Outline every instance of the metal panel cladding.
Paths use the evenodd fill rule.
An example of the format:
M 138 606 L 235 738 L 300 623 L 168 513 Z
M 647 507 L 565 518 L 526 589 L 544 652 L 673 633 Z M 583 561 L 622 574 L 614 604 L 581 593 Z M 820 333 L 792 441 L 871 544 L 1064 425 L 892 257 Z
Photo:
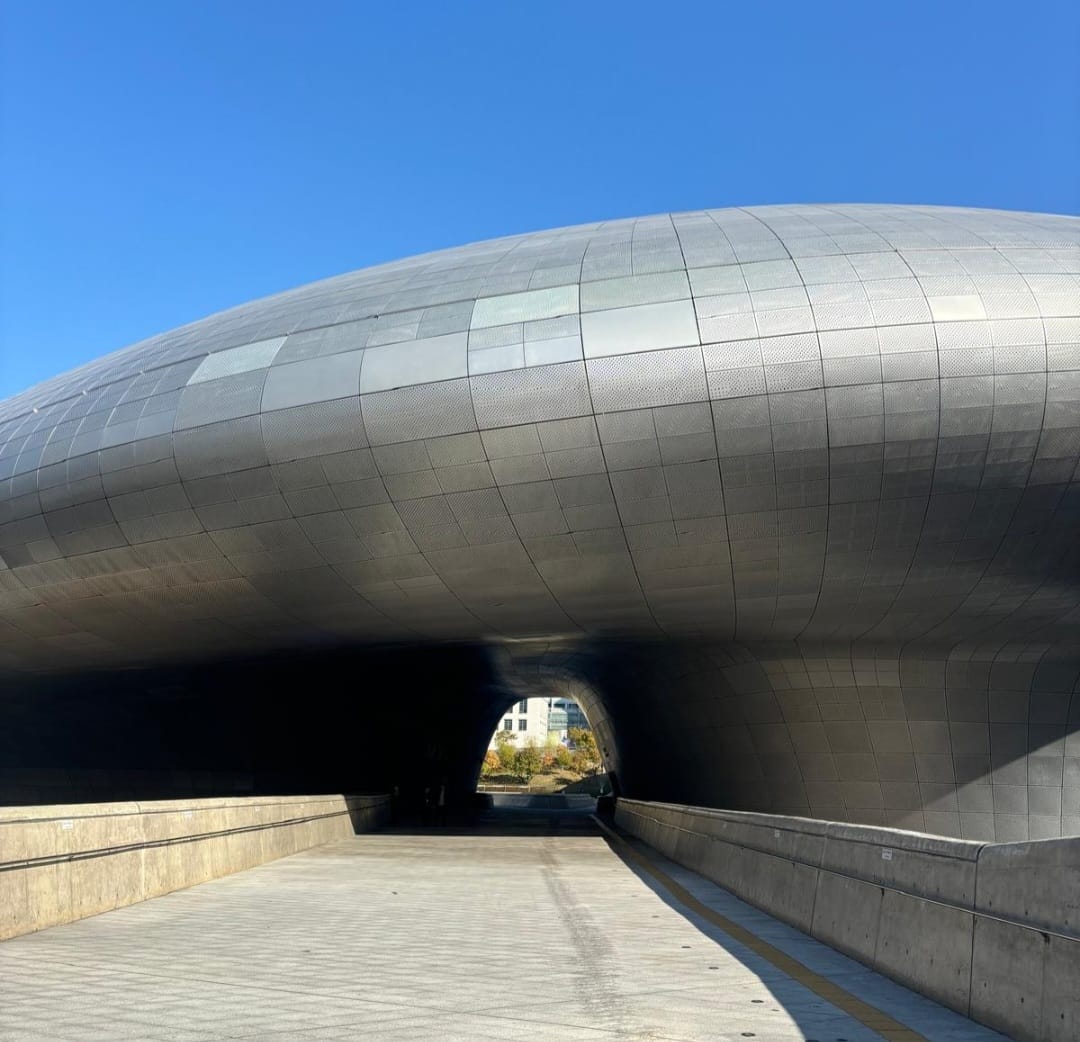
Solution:
M 932 645 L 938 658 L 1011 664 L 1046 661 L 1076 644 L 1080 427 L 1080 218 L 938 207 L 838 205 L 711 210 L 613 221 L 500 239 L 365 269 L 246 305 L 147 340 L 0 403 L 0 668 L 14 673 L 133 665 L 333 643 L 621 639 L 844 648 L 847 666 L 888 652 L 892 677 L 902 649 Z M 772 684 L 790 667 L 809 685 L 837 686 L 776 654 Z

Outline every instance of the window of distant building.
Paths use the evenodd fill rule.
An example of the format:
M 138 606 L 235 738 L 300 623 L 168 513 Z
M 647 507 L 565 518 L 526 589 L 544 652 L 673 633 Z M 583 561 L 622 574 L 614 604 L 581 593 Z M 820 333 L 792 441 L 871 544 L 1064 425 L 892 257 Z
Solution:
M 527 731 L 527 721 L 524 719 L 520 719 L 518 722 L 518 731 Z
M 513 729 L 513 718 L 505 718 L 503 722 L 503 730 L 509 731 Z
M 528 703 L 527 700 L 521 700 L 518 705 L 518 712 L 522 714 L 526 714 L 527 712 Z

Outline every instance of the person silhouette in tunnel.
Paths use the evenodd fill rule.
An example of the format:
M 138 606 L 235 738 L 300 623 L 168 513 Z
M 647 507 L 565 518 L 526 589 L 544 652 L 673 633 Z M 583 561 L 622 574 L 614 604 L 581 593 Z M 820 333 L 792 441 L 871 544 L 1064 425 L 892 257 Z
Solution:
M 435 825 L 444 827 L 447 823 L 446 807 L 447 787 L 445 776 L 441 781 L 438 789 L 435 801 Z

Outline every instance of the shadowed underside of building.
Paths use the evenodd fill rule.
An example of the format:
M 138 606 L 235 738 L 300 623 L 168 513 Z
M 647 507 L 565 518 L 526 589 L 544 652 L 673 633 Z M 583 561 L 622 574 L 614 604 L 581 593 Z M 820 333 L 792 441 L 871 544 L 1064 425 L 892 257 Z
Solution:
M 957 209 L 855 205 L 705 211 L 609 222 L 497 240 L 355 272 L 235 309 L 128 348 L 0 403 L 0 803 L 253 792 L 361 791 L 440 777 L 469 789 L 491 730 L 510 701 L 536 694 L 569 694 L 585 706 L 622 792 L 637 797 L 848 820 L 1003 841 L 1080 832 L 1080 485 L 1080 219 Z

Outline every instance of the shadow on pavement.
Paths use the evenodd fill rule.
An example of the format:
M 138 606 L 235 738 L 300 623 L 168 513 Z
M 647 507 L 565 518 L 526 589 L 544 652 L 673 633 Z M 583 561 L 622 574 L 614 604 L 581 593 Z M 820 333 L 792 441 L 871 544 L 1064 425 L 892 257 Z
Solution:
M 605 834 L 594 816 L 595 800 L 582 796 L 491 794 L 491 799 L 456 813 L 443 824 L 423 814 L 401 819 L 384 831 L 394 834 L 440 836 L 593 836 L 603 839 L 614 855 L 656 896 L 737 961 L 766 986 L 776 1004 L 790 1017 L 804 1042 L 853 1042 L 885 1036 L 894 1042 L 927 1042 L 927 1038 L 988 1040 L 1002 1037 L 882 977 L 825 946 L 812 961 L 818 968 L 806 966 L 745 924 L 744 912 L 765 916 L 731 896 L 731 908 L 718 905 L 715 917 L 754 935 L 751 947 L 687 904 L 640 862 L 643 857 L 650 867 L 666 875 L 660 864 L 652 865 L 655 852 L 630 836 Z M 930 1037 L 895 1019 L 881 1008 L 883 1004 L 895 1013 L 908 1004 L 920 1024 L 932 1024 L 935 1029 Z M 887 1003 L 880 999 L 891 992 Z M 718 975 L 717 985 L 726 983 Z M 872 984 L 873 995 L 865 990 Z

